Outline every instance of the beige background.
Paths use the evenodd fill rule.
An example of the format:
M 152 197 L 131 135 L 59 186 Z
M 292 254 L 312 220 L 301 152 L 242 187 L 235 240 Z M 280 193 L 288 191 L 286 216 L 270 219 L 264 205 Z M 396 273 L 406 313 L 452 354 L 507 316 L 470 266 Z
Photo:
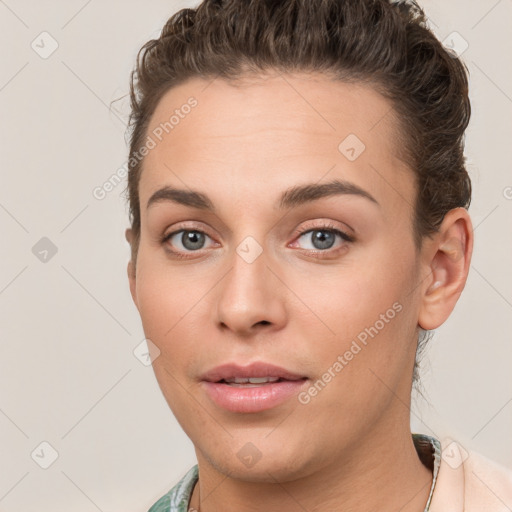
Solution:
M 137 311 L 131 301 L 125 273 L 129 250 L 123 234 L 128 222 L 127 208 L 121 196 L 124 181 L 100 201 L 92 193 L 126 162 L 127 149 L 124 139 L 126 101 L 118 104 L 119 113 L 108 111 L 110 102 L 126 93 L 136 50 L 149 38 L 156 37 L 167 18 L 179 8 L 197 3 L 165 0 L 54 1 L 0 0 L 0 37 L 2 52 L 0 75 L 1 143 L 0 244 L 0 511 L 51 510 L 55 512 L 144 511 L 185 473 L 195 461 L 192 446 L 171 414 L 156 383 L 151 367 L 144 366 L 132 353 L 144 338 Z M 417 397 L 411 416 L 413 430 L 459 440 L 461 444 L 512 468 L 512 339 L 511 219 L 512 215 L 512 74 L 508 61 L 512 51 L 510 32 L 512 0 L 458 1 L 422 1 L 439 38 L 444 39 L 455 30 L 469 45 L 463 56 L 470 69 L 473 116 L 467 135 L 468 163 L 475 194 L 470 210 L 475 226 L 476 248 L 467 287 L 450 320 L 435 333 L 422 372 L 428 402 Z M 31 250 L 45 236 L 59 251 L 44 264 Z M 52 38 L 59 46 L 47 59 L 39 54 L 51 50 Z M 59 456 L 47 470 L 39 467 L 50 462 L 53 449 Z M 44 30 L 52 36 L 38 36 Z

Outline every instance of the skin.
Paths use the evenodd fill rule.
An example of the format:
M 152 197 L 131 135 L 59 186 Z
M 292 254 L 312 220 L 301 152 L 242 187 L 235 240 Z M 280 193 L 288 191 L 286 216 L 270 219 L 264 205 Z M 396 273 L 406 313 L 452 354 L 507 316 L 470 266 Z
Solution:
M 319 75 L 268 75 L 241 83 L 194 79 L 168 91 L 159 102 L 149 125 L 148 134 L 193 95 L 199 103 L 145 158 L 140 184 L 141 236 L 137 260 L 128 264 L 130 290 L 141 317 L 144 333 L 160 351 L 153 364 L 156 377 L 170 408 L 195 447 L 200 477 L 189 504 L 202 512 L 336 510 L 423 511 L 432 483 L 432 474 L 419 460 L 410 433 L 410 398 L 418 328 L 435 329 L 448 318 L 465 285 L 473 246 L 471 221 L 465 208 L 450 210 L 435 236 L 424 238 L 420 252 L 414 245 L 412 221 L 416 187 L 413 173 L 397 156 L 397 124 L 388 101 L 368 86 L 335 82 Z M 225 362 L 267 361 L 309 378 L 307 387 L 319 379 L 364 329 L 374 325 L 396 302 L 403 307 L 309 403 L 303 405 L 294 397 L 274 409 L 250 414 L 228 412 L 215 405 L 205 393 L 199 375 Z M 344 179 L 366 190 L 379 204 L 357 195 L 334 195 L 281 211 L 274 206 L 283 191 L 298 184 L 327 182 L 333 179 Z M 146 209 L 148 198 L 163 185 L 200 191 L 208 196 L 216 207 L 215 213 L 169 202 L 159 202 Z M 316 249 L 310 234 L 298 235 L 296 231 L 321 230 L 325 222 L 355 237 L 350 243 L 337 236 L 332 249 Z M 181 234 L 162 244 L 163 235 L 182 229 L 199 230 L 207 234 L 203 248 L 193 251 L 180 244 Z M 348 134 L 355 134 L 367 148 L 351 163 L 337 148 Z M 261 246 L 262 253 L 250 264 L 237 254 L 236 247 L 249 235 Z M 236 454 L 250 442 L 262 457 L 248 468 Z M 165 247 L 189 256 L 188 260 L 174 258 Z M 134 240 L 130 229 L 126 230 L 127 241 Z

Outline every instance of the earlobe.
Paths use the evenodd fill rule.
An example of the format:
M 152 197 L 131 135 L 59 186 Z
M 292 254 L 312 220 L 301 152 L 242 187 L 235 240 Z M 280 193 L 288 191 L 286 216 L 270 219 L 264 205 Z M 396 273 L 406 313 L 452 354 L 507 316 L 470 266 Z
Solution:
M 426 330 L 436 329 L 445 322 L 453 310 L 466 282 L 470 264 L 473 246 L 473 230 L 469 215 L 464 208 L 454 208 L 447 213 L 438 231 L 431 242 L 426 245 L 423 257 L 426 275 L 422 291 L 421 304 L 418 321 L 419 326 Z

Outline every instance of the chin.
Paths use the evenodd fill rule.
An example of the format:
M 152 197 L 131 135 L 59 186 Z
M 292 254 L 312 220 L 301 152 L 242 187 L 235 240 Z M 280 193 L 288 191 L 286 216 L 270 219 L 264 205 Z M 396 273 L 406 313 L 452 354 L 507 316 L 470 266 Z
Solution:
M 203 461 L 215 468 L 219 473 L 227 475 L 231 478 L 248 482 L 271 483 L 281 483 L 293 481 L 313 473 L 318 469 L 313 461 L 314 457 L 309 457 L 304 450 L 304 445 L 299 442 L 294 449 L 288 441 L 280 440 L 274 444 L 268 442 L 235 441 L 232 438 L 227 449 L 221 449 L 212 454 L 211 446 L 208 454 L 196 448 L 196 452 L 200 467 Z M 232 448 L 236 445 L 236 449 Z

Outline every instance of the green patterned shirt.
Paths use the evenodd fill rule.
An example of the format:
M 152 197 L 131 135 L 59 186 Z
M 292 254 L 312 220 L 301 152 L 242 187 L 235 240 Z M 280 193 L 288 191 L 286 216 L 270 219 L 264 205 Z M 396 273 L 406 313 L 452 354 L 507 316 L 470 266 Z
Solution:
M 187 512 L 191 495 L 194 487 L 198 479 L 198 466 L 195 464 L 171 490 L 162 497 L 150 508 L 148 512 Z M 420 459 L 425 466 L 433 472 L 433 479 L 427 503 L 424 512 L 428 512 L 434 489 L 440 464 L 441 450 L 441 444 L 436 438 L 424 434 L 412 433 L 413 441 Z

